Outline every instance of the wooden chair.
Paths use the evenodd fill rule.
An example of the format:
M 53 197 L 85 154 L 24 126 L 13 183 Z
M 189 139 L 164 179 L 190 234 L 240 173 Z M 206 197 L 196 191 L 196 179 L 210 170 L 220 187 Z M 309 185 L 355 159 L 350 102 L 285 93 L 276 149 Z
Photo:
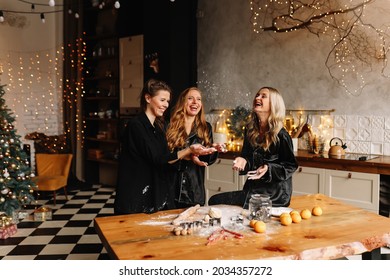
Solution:
M 37 178 L 36 176 L 37 191 L 53 191 L 53 195 L 54 205 L 56 205 L 56 191 L 64 187 L 64 193 L 67 201 L 68 200 L 66 188 L 73 155 L 71 154 L 40 154 L 38 153 L 35 155 L 36 159 L 36 164 Z

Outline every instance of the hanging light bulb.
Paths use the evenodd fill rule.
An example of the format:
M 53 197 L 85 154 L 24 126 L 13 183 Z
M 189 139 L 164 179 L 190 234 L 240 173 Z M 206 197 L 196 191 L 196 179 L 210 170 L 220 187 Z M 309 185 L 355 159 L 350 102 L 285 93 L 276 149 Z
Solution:
M 3 11 L 0 10 L 0 22 L 4 22 L 4 16 Z
M 114 6 L 117 10 L 118 9 L 120 8 L 120 2 L 119 1 L 115 1 Z
M 41 13 L 40 16 L 42 23 L 45 23 L 45 17 L 44 13 Z
M 75 14 L 75 18 L 78 19 L 79 17 L 79 13 L 76 12 Z
M 49 0 L 49 6 L 54 7 L 55 5 L 55 1 L 53 0 Z
M 31 5 L 31 10 L 34 11 L 35 9 L 35 4 L 33 2 Z

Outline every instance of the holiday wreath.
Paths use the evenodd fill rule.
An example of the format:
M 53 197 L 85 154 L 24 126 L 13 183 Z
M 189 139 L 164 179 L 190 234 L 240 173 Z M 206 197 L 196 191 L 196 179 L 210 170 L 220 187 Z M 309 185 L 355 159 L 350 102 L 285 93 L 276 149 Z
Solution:
M 241 106 L 237 106 L 236 108 L 232 110 L 229 117 L 226 121 L 227 129 L 228 127 L 229 134 L 233 135 L 236 139 L 242 139 L 244 136 L 245 124 L 246 126 L 251 111 Z

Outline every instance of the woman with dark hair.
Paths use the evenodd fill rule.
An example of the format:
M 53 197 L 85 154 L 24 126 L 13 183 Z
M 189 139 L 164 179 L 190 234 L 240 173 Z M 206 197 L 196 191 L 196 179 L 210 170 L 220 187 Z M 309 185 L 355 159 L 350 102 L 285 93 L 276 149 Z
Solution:
M 188 146 L 183 149 L 172 152 L 169 151 L 165 136 L 164 123 L 164 113 L 168 107 L 171 97 L 172 92 L 170 87 L 164 82 L 152 79 L 145 83 L 140 95 L 140 106 L 142 109 L 142 113 L 135 117 L 130 119 L 125 130 L 121 140 L 121 149 L 119 163 L 118 185 L 116 191 L 116 196 L 114 206 L 114 210 L 115 214 L 141 213 L 152 213 L 164 209 L 170 209 L 175 208 L 173 200 L 173 192 L 170 188 L 167 175 L 167 170 L 168 162 L 174 162 L 185 157 L 189 157 L 192 153 L 198 155 L 214 153 L 215 149 L 206 149 L 201 144 Z

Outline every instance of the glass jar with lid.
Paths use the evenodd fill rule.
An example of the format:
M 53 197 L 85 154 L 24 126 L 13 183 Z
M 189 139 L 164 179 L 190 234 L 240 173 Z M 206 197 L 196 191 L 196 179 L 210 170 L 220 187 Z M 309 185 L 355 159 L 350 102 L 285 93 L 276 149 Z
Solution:
M 260 194 L 252 194 L 250 199 L 249 201 L 249 205 L 250 219 L 260 220 L 264 222 L 266 222 L 270 221 L 271 215 L 272 202 L 269 196 L 268 195 Z

